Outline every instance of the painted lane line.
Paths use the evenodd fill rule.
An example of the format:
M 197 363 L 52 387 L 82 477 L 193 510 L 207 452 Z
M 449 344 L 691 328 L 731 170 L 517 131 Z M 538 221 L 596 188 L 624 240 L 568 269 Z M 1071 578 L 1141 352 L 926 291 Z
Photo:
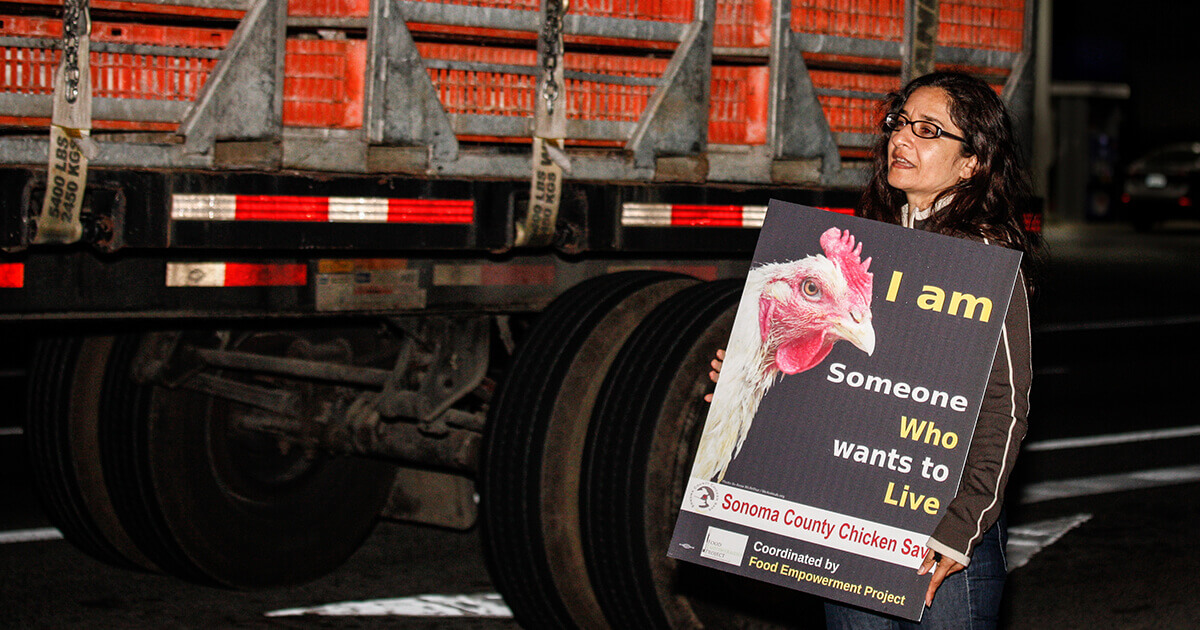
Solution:
M 1076 514 L 1076 515 L 1018 526 L 1011 526 L 1008 530 L 1009 538 L 1007 542 L 1005 554 L 1009 573 L 1024 565 L 1041 550 L 1055 543 L 1066 533 L 1091 519 L 1092 514 Z
M 1050 481 L 1028 485 L 1021 492 L 1020 503 L 1025 504 L 1054 500 L 1150 488 L 1200 481 L 1200 465 L 1138 471 L 1134 472 Z
M 379 616 L 485 618 L 512 618 L 512 612 L 504 603 L 500 595 L 495 593 L 444 595 L 431 594 L 400 598 L 333 603 L 314 607 L 287 609 L 264 613 L 268 617 L 311 615 L 324 616 Z
M 1114 320 L 1087 322 L 1076 322 L 1044 325 L 1034 328 L 1035 333 L 1050 333 L 1111 330 L 1137 328 L 1143 328 L 1172 325 L 1188 325 L 1200 323 L 1200 315 L 1183 315 L 1177 316 L 1124 320 Z
M 1113 434 L 1046 440 L 1025 444 L 1024 451 L 1046 451 L 1129 443 L 1163 439 L 1171 439 L 1187 437 L 1200 436 L 1200 425 L 1194 426 Z
M 0 427 L 0 436 L 20 436 L 24 434 L 23 428 L 19 427 Z
M 54 528 L 38 528 L 40 529 L 19 530 L 4 532 L 0 532 L 0 544 L 31 542 L 54 540 L 58 540 L 63 538 L 62 532 Z

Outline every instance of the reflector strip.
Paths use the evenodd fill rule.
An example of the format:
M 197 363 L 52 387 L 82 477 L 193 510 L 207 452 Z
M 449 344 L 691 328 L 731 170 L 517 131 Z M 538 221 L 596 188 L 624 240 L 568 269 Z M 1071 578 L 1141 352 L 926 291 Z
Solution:
M 206 195 L 178 194 L 172 196 L 172 219 L 178 220 L 375 223 L 470 224 L 474 219 L 474 201 L 469 199 L 459 200 L 397 199 L 352 197 L 317 197 L 258 195 Z
M 210 263 L 167 263 L 166 278 L 166 287 L 241 287 L 264 286 L 303 286 L 307 284 L 307 267 L 303 264 Z
M 622 226 L 629 227 L 714 227 L 761 228 L 768 207 L 761 206 L 633 203 L 625 203 L 622 207 Z M 820 209 L 842 214 L 853 215 L 853 210 L 849 208 L 832 208 L 824 207 Z
M 622 225 L 628 227 L 721 227 L 754 228 L 761 227 L 767 206 L 727 206 L 680 204 L 626 203 L 622 207 Z
M 0 263 L 0 288 L 23 288 L 24 284 L 24 263 Z

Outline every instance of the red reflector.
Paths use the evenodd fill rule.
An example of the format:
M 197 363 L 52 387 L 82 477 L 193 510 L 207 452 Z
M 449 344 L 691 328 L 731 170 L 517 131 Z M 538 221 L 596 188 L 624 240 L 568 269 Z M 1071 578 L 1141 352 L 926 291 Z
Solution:
M 854 208 L 826 207 L 818 207 L 818 209 L 824 210 L 844 215 L 853 216 L 854 214 Z
M 0 288 L 23 288 L 24 274 L 24 267 L 23 263 L 0 263 Z
M 1131 200 L 1131 196 L 1127 193 L 1123 193 L 1121 199 L 1122 199 L 1122 203 L 1128 204 Z
M 1188 197 L 1180 197 L 1178 202 L 1181 207 L 1190 207 L 1192 204 L 1192 200 Z
M 1039 212 L 1028 212 L 1023 214 L 1023 219 L 1025 230 L 1031 233 L 1042 233 L 1042 214 Z
M 303 264 L 266 264 L 226 263 L 224 287 L 272 286 L 305 286 L 307 279 L 307 267 Z
M 329 214 L 328 198 L 318 197 L 242 195 L 238 195 L 236 201 L 236 220 L 278 221 L 327 221 Z
M 672 206 L 671 225 L 677 226 L 743 227 L 743 206 L 724 206 L 676 204 Z
M 411 223 L 473 223 L 474 200 L 431 200 L 409 199 L 389 199 L 388 204 L 388 222 Z

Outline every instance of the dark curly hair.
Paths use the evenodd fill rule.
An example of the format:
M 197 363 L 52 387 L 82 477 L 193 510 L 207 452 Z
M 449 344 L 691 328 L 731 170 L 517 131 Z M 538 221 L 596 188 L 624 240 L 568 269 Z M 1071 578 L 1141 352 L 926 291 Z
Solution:
M 964 156 L 976 155 L 978 164 L 972 177 L 962 180 L 939 194 L 935 202 L 950 194 L 954 196 L 947 206 L 930 217 L 928 229 L 938 233 L 971 238 L 984 238 L 1023 252 L 1027 280 L 1033 276 L 1032 267 L 1039 256 L 1037 243 L 1024 227 L 1023 213 L 1032 207 L 1032 188 L 1006 107 L 990 85 L 969 75 L 955 72 L 935 72 L 912 80 L 899 91 L 889 94 L 881 105 L 881 117 L 899 112 L 912 94 L 919 88 L 930 87 L 942 90 L 948 95 L 950 119 L 960 128 L 966 141 L 961 145 Z M 900 210 L 906 200 L 906 194 L 888 184 L 888 143 L 890 135 L 885 133 L 875 145 L 873 172 L 857 208 L 859 216 L 895 224 L 901 223 Z

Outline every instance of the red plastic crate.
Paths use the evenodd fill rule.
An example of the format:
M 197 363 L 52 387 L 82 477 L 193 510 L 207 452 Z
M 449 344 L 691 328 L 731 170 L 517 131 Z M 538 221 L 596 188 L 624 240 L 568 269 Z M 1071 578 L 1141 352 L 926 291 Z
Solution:
M 286 45 L 285 71 L 282 121 L 285 126 L 332 128 L 361 128 L 363 120 L 363 99 L 365 83 L 366 40 L 288 39 Z
M 793 0 L 791 26 L 792 31 L 855 38 L 898 42 L 903 40 L 904 28 L 904 0 Z
M 288 0 L 288 13 L 293 16 L 308 17 L 367 17 L 369 13 L 369 0 Z
M 90 0 L 89 5 L 92 10 L 104 10 L 129 13 L 135 16 L 146 13 L 196 17 L 239 19 L 244 15 L 245 11 L 234 9 L 211 8 L 192 6 L 151 3 L 130 2 L 121 0 Z M 47 5 L 61 7 L 63 0 L 20 0 L 24 4 Z
M 831 129 L 835 133 L 855 133 L 872 134 L 878 132 L 881 120 L 880 105 L 883 95 L 901 88 L 899 76 L 867 73 L 811 70 L 810 75 L 816 88 L 821 89 L 837 89 L 871 93 L 879 96 L 870 98 L 818 95 Z
M 574 0 L 569 5 L 569 12 L 574 15 L 635 19 L 682 23 L 690 22 L 694 17 L 693 0 Z M 289 14 L 293 16 L 313 17 L 366 18 L 369 13 L 369 0 L 289 0 Z M 535 41 L 538 33 L 457 25 L 410 22 L 407 27 L 414 32 L 480 40 L 494 39 Z M 673 47 L 676 42 L 640 40 L 576 35 L 565 35 L 566 42 L 588 45 L 665 49 Z M 538 12 L 541 8 L 541 0 L 422 0 L 428 2 L 488 8 Z M 771 0 L 752 0 L 759 3 Z M 721 0 L 726 1 L 748 1 L 744 0 Z
M 733 144 L 762 145 L 766 143 L 769 96 L 769 69 L 765 66 L 713 66 L 708 135 L 710 144 Z
M 709 141 L 718 144 L 765 144 L 769 77 L 766 66 L 714 66 L 711 96 Z M 447 112 L 452 114 L 532 117 L 534 110 L 538 77 L 529 74 L 438 69 L 430 69 L 430 75 Z M 568 79 L 566 90 L 567 117 L 576 120 L 636 122 L 643 113 L 654 90 L 653 86 L 628 86 L 581 80 Z M 564 60 L 566 69 L 621 76 L 659 77 L 670 63 L 665 59 L 594 54 L 566 53 Z M 418 43 L 418 49 L 424 58 L 535 67 L 537 51 L 447 44 Z
M 97 97 L 128 98 L 159 100 L 193 100 L 218 60 L 197 57 L 115 53 L 91 50 L 89 55 L 93 95 Z M 103 23 L 93 23 L 94 41 L 200 48 L 220 48 L 228 43 L 233 31 Z M 58 49 L 12 46 L 0 49 L 0 56 L 4 61 L 4 71 L 0 78 L 0 91 L 28 94 L 53 94 L 53 75 L 57 69 L 61 53 Z M 45 18 L 2 16 L 0 20 L 0 35 L 18 37 L 61 38 L 61 21 Z
M 104 22 L 94 21 L 90 37 L 92 41 L 194 48 L 221 49 L 228 45 L 233 33 L 231 29 L 206 29 L 182 27 L 156 26 L 133 23 Z M 62 36 L 61 20 L 49 18 L 17 16 L 0 16 L 0 35 L 18 37 L 42 37 L 58 39 Z
M 366 55 L 365 40 L 313 40 L 289 39 L 286 45 L 283 124 L 304 127 L 357 128 L 362 126 Z M 94 97 L 181 101 L 194 100 L 217 63 L 216 58 L 102 52 L 93 49 L 90 53 L 90 70 Z M 233 31 L 101 22 L 93 23 L 93 40 L 98 41 L 216 49 L 228 44 Z M 4 67 L 0 77 L 0 92 L 40 95 L 52 95 L 61 52 L 56 49 L 12 46 L 0 48 Z M 54 19 L 0 16 L 0 36 L 61 38 L 61 22 Z M 96 128 L 162 130 L 175 129 L 173 124 L 126 121 L 95 121 Z M 2 117 L 0 125 L 43 126 L 49 121 L 33 118 Z
M 692 0 L 572 0 L 568 9 L 570 14 L 614 18 L 636 19 L 673 22 L 690 22 L 695 14 Z M 289 14 L 297 16 L 328 17 L 367 17 L 369 10 L 369 0 L 289 0 Z M 484 8 L 532 11 L 541 11 L 541 0 L 422 0 L 436 3 L 474 6 Z
M 716 15 L 714 27 L 714 47 L 730 47 L 755 48 L 770 46 L 770 31 L 772 8 L 770 0 L 716 0 Z
M 447 112 L 453 114 L 475 114 L 529 117 L 533 115 L 537 77 L 523 74 L 458 70 L 430 69 L 429 73 Z M 583 120 L 608 120 L 637 122 L 653 91 L 653 86 L 632 86 L 568 79 L 566 89 L 567 118 Z M 537 53 L 533 50 L 442 44 L 418 43 L 418 49 L 424 58 L 536 67 Z M 660 77 L 669 62 L 664 59 L 577 53 L 564 54 L 565 69 L 624 76 Z
M 1009 52 L 1019 52 L 1023 46 L 1025 8 L 1023 0 L 972 0 L 968 2 L 939 2 L 938 44 L 948 46 L 994 50 Z

